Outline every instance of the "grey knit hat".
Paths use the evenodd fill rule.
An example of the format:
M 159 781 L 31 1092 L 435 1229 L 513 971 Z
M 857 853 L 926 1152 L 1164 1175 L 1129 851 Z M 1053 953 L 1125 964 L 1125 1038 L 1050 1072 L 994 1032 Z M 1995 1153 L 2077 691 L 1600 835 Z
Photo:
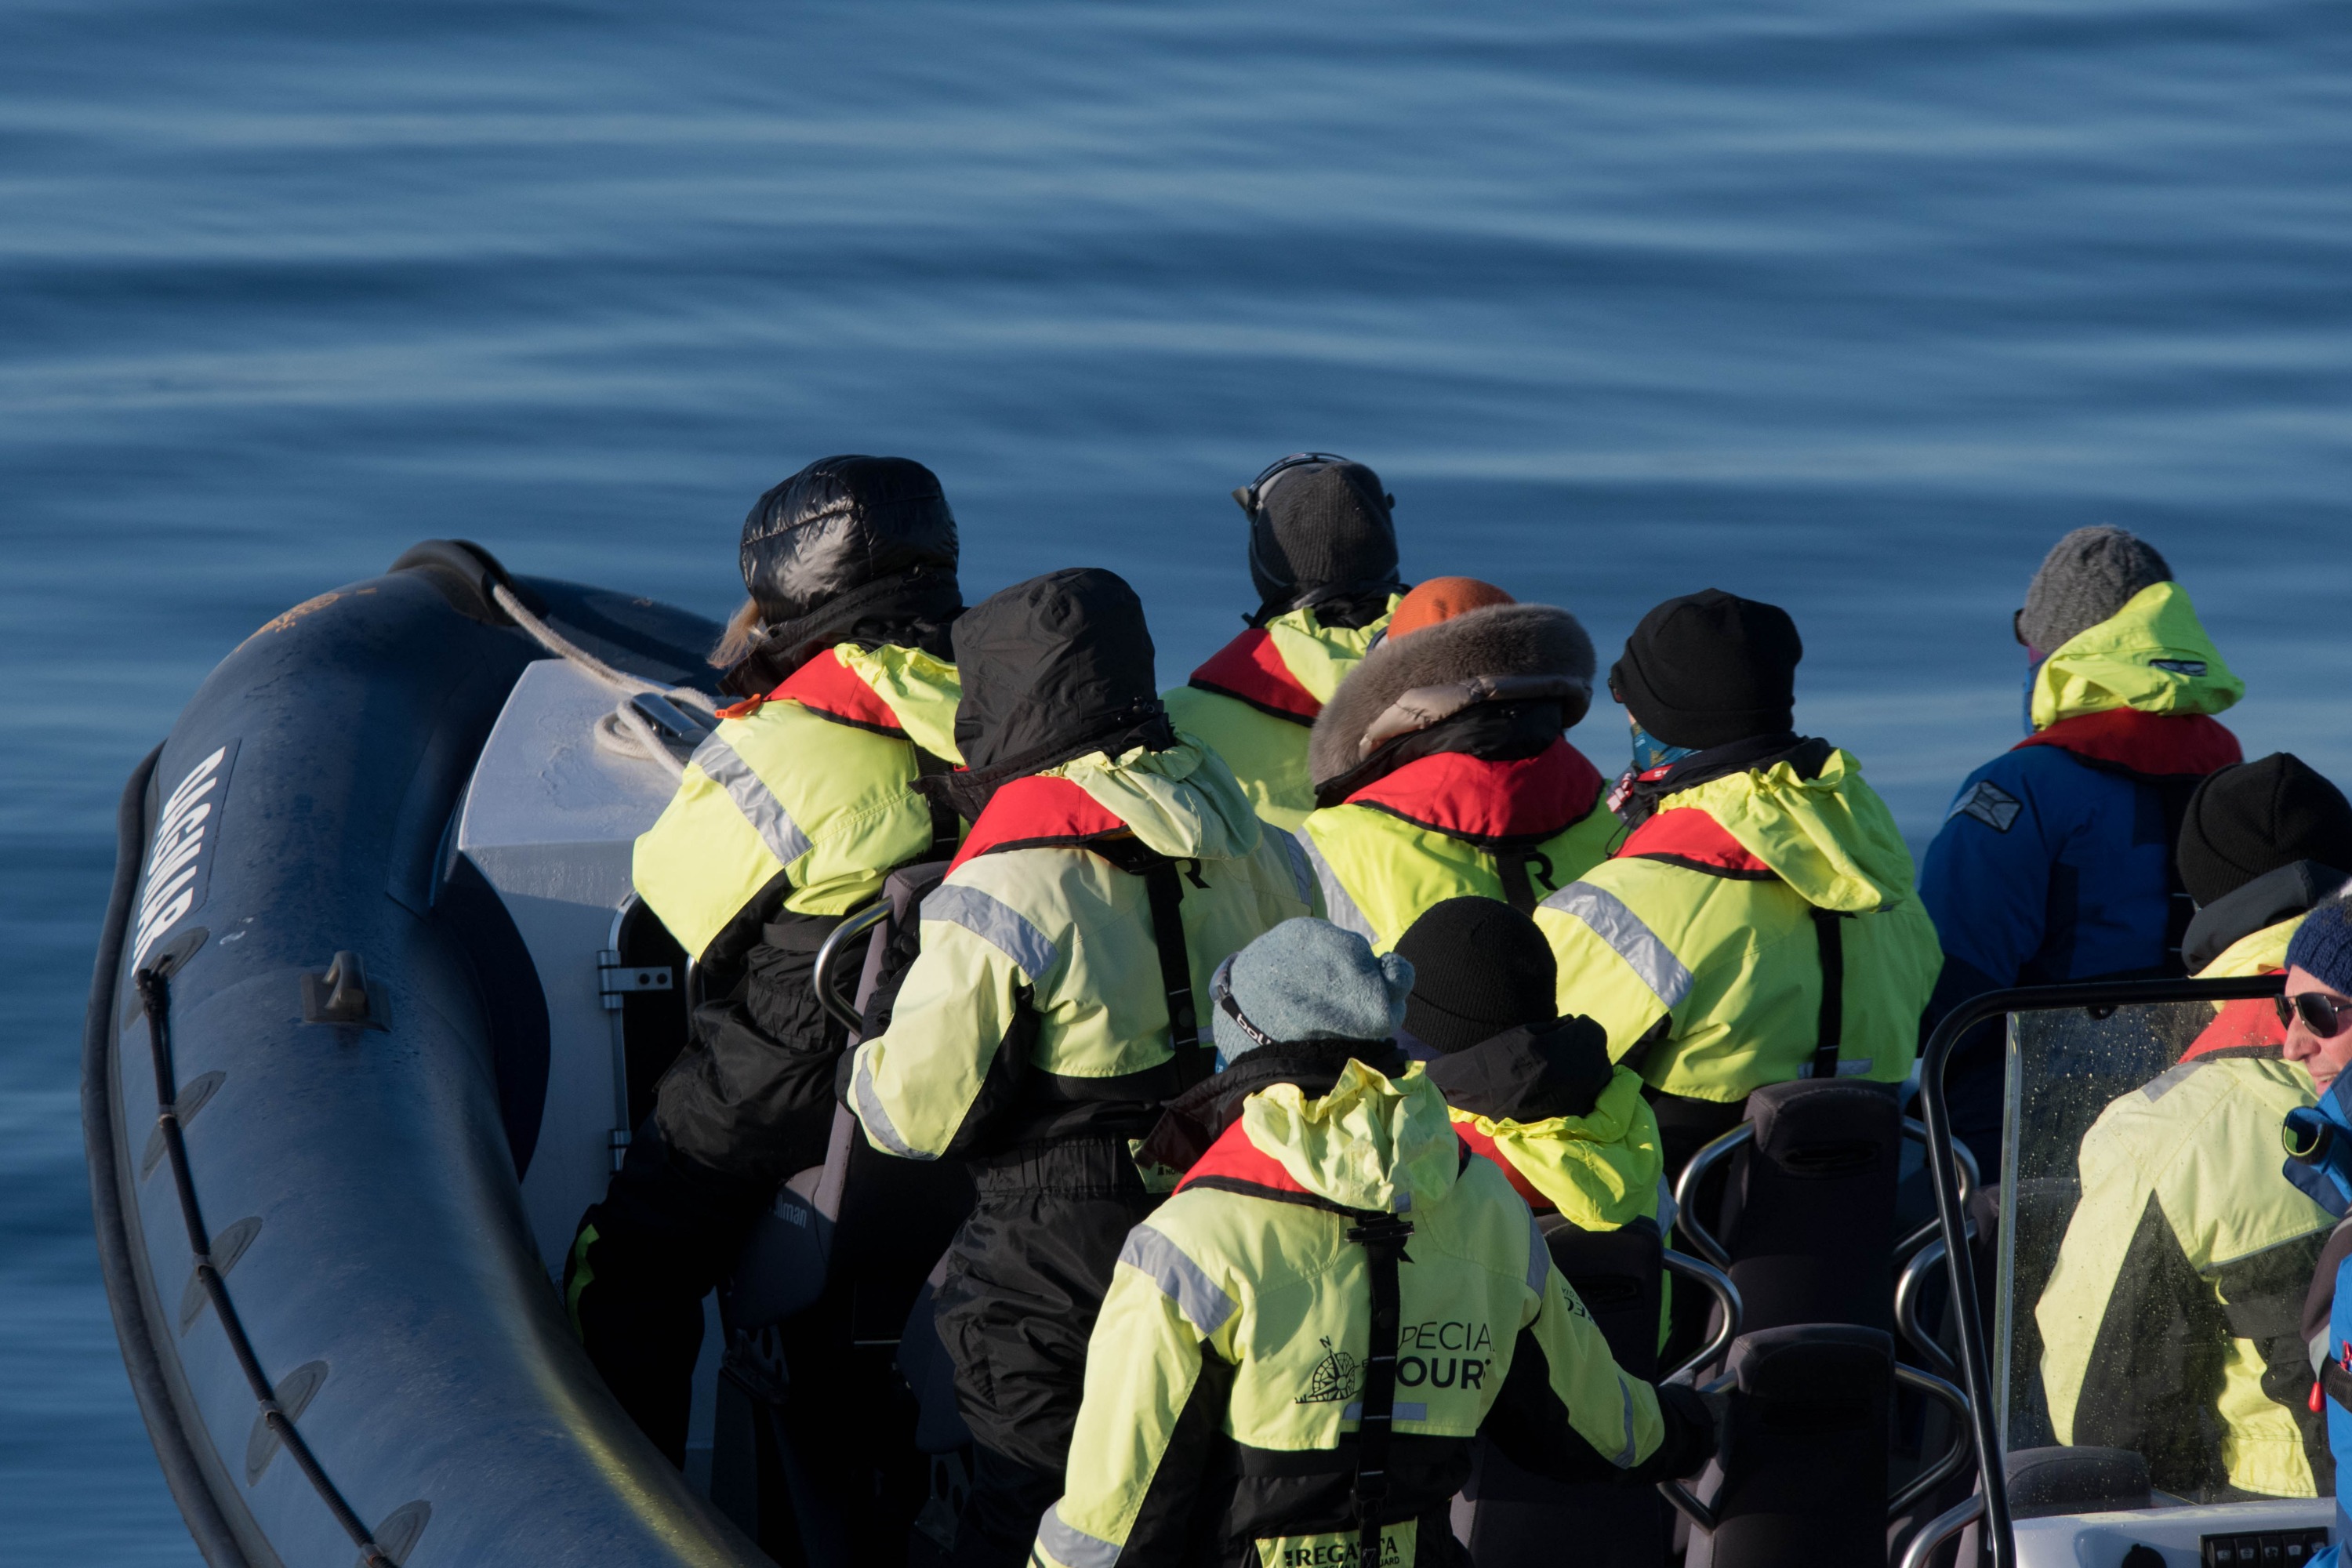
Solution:
M 1363 937 L 1317 918 L 1298 916 L 1273 927 L 1220 965 L 1212 984 L 1213 1033 L 1221 1066 L 1263 1045 L 1319 1041 L 1378 1043 L 1393 1039 L 1414 984 L 1412 963 L 1394 953 L 1376 957 Z
M 2116 615 L 2131 598 L 2153 584 L 2173 580 L 2172 571 L 2158 552 L 2129 532 L 2108 524 L 2079 528 L 2062 538 L 2050 551 L 2034 577 L 2015 623 L 2019 640 L 2046 656 L 2084 631 Z
M 1267 468 L 1251 485 L 1231 492 L 1250 519 L 1249 566 L 1255 588 L 1268 607 L 1307 602 L 1324 594 L 1352 594 L 1400 589 L 1399 553 L 1392 517 L 1393 500 L 1372 468 L 1331 454 L 1294 454 Z

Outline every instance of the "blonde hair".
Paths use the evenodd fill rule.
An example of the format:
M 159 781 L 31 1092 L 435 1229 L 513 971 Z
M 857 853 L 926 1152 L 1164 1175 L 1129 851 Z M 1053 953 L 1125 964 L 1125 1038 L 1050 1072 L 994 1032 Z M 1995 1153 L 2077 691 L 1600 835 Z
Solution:
M 743 605 L 728 621 L 721 637 L 708 657 L 708 661 L 714 668 L 726 669 L 739 662 L 754 647 L 761 623 L 761 612 L 756 600 L 747 597 Z

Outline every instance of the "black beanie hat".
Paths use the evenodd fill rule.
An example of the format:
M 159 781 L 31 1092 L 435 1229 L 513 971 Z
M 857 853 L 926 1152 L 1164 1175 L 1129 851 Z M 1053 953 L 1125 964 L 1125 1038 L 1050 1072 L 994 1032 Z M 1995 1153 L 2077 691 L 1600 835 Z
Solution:
M 1793 679 L 1804 650 L 1790 616 L 1777 606 L 1710 589 L 1662 603 L 1642 619 L 1611 673 L 1611 690 L 1649 734 L 1669 744 L 1698 750 L 1790 729 L 1793 723 Z
M 1328 590 L 1345 595 L 1398 586 L 1399 556 L 1391 513 L 1394 499 L 1386 493 L 1377 474 L 1367 466 L 1327 455 L 1317 459 L 1283 466 L 1234 494 L 1251 519 L 1249 564 L 1254 586 L 1266 605 L 1303 603 Z
M 1412 964 L 1416 982 L 1405 1011 L 1404 1028 L 1444 1054 L 1468 1049 L 1512 1028 L 1549 1022 L 1557 1017 L 1557 964 L 1548 941 L 1530 917 L 1496 900 L 1469 895 L 1443 900 L 1422 914 L 1398 941 L 1393 951 Z
M 2339 871 L 2352 871 L 2352 803 L 2330 782 L 2292 754 L 2281 752 L 2217 770 L 2200 784 L 2188 804 L 2177 849 L 2177 862 L 2185 888 L 2199 905 L 2210 905 L 2266 873 L 2306 859 Z

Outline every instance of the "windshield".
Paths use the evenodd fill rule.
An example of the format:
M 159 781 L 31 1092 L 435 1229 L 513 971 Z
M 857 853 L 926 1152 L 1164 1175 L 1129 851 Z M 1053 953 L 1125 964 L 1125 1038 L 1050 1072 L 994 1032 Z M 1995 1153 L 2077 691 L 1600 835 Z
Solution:
M 2279 1124 L 2288 1110 L 2314 1100 L 2309 1076 L 2280 1056 L 2268 1002 L 2195 1002 L 2011 1016 L 2007 1123 L 1997 1238 L 1993 1366 L 1998 1418 L 2008 1452 L 2064 1445 L 2130 1449 L 2146 1458 L 2157 1501 L 2315 1496 L 2314 1456 L 2325 1476 L 2325 1428 L 2305 1405 L 2312 1377 L 2301 1331 L 2302 1304 L 2333 1215 L 2284 1177 Z

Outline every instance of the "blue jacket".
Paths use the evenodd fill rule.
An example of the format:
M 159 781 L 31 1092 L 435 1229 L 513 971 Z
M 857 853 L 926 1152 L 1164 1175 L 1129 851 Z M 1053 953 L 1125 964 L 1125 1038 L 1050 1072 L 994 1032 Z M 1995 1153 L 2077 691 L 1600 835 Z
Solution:
M 1929 1025 L 1967 996 L 2012 985 L 2160 973 L 2177 967 L 2176 944 L 2189 911 L 2173 871 L 2173 842 L 2188 795 L 2205 773 L 2240 759 L 2234 737 L 2210 718 L 2156 715 L 2123 709 L 2062 721 L 1976 771 L 1964 783 L 1926 859 L 1918 887 L 1948 957 L 1944 976 L 1927 1013 Z

